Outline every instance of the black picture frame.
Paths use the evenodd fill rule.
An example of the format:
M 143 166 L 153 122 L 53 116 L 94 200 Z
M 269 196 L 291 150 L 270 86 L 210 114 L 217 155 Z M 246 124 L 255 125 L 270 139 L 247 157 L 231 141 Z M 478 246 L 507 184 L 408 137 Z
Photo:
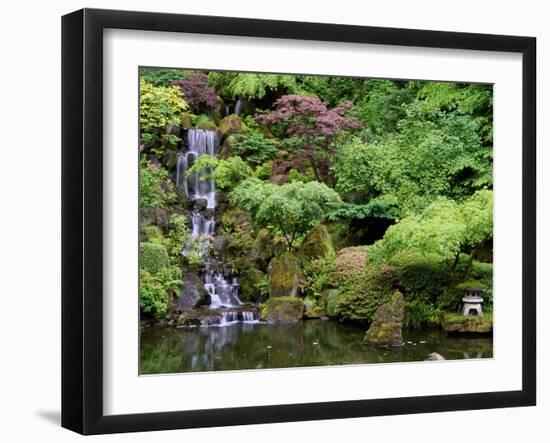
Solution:
M 536 38 L 525 37 L 386 28 L 158 13 L 83 9 L 64 16 L 62 20 L 62 426 L 82 434 L 96 434 L 326 419 L 526 406 L 536 405 L 536 81 Z M 103 96 L 103 30 L 108 28 L 292 39 L 389 45 L 510 52 L 522 54 L 522 159 L 522 242 L 522 389 L 515 391 L 377 399 L 299 404 L 288 404 L 122 415 L 103 415 L 103 302 L 102 298 L 103 236 L 103 149 Z

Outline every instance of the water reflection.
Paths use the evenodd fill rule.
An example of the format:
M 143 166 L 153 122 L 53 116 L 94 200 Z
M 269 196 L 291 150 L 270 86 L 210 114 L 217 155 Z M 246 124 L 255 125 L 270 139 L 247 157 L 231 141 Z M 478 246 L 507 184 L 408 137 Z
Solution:
M 448 337 L 439 330 L 404 331 L 405 346 L 388 349 L 380 349 L 362 344 L 365 328 L 361 326 L 342 324 L 332 321 L 311 320 L 292 324 L 237 323 L 228 326 L 185 329 L 163 328 L 147 328 L 142 331 L 140 374 L 146 374 L 272 368 L 419 361 L 423 361 L 430 352 L 437 352 L 447 359 L 484 358 L 493 358 L 492 338 L 470 338 Z

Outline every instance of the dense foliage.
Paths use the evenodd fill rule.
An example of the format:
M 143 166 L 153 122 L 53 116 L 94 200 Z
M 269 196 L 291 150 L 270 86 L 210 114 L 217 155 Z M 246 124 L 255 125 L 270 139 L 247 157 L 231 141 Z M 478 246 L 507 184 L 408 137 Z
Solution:
M 180 89 L 183 98 L 194 111 L 200 112 L 206 108 L 213 108 L 217 106 L 217 95 L 214 89 L 208 86 L 208 76 L 203 73 L 195 73 L 188 75 L 184 80 L 174 80 L 172 84 Z
M 336 152 L 336 148 L 333 144 L 338 134 L 345 130 L 356 129 L 361 126 L 360 120 L 344 115 L 354 106 L 348 101 L 342 103 L 332 109 L 328 109 L 327 104 L 317 97 L 313 96 L 285 95 L 274 102 L 274 109 L 271 113 L 255 116 L 259 122 L 269 125 L 278 125 L 283 128 L 283 132 L 286 138 L 285 142 L 290 151 L 288 166 L 303 168 L 310 166 L 316 180 L 330 183 L 330 166 Z
M 170 311 L 170 301 L 182 287 L 182 275 L 204 267 L 203 255 L 212 253 L 238 276 L 242 298 L 253 303 L 267 300 L 275 283 L 269 264 L 286 253 L 300 263 L 299 294 L 305 296 L 305 307 L 339 320 L 370 323 L 377 308 L 397 289 L 405 296 L 405 323 L 407 327 L 436 326 L 444 312 L 458 310 L 465 287 L 473 285 L 485 289 L 486 311 L 492 310 L 493 166 L 493 92 L 491 86 L 440 82 L 400 81 L 300 75 L 194 71 L 143 67 L 140 73 L 140 238 L 143 243 L 140 266 L 141 307 L 143 314 L 161 318 Z M 213 179 L 220 203 L 215 218 L 216 232 L 208 238 L 191 238 L 191 219 L 196 208 L 175 185 L 178 150 L 186 151 L 187 129 L 218 130 L 219 156 L 200 155 L 187 171 L 187 175 L 199 173 L 200 180 Z M 323 248 L 311 248 L 311 241 L 323 241 Z M 315 231 L 328 238 L 315 240 Z
M 280 234 L 285 238 L 288 244 L 288 249 L 292 250 L 295 239 L 304 235 L 322 220 L 324 216 L 332 207 L 340 202 L 340 198 L 334 190 L 319 182 L 298 182 L 286 184 L 279 186 L 263 182 L 255 177 L 244 182 L 234 190 L 231 197 L 233 204 L 244 208 L 251 212 L 255 225 L 259 228 L 266 228 L 275 234 Z
M 179 122 L 180 115 L 188 109 L 188 105 L 182 98 L 178 89 L 172 86 L 157 86 L 144 80 L 140 80 L 140 136 L 142 144 L 147 145 L 159 141 L 166 132 L 166 127 L 170 124 L 174 124 Z

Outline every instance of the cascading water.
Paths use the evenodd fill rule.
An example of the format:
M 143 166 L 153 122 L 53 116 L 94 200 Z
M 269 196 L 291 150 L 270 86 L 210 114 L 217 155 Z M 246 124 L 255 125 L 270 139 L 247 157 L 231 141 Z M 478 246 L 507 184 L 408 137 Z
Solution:
M 230 284 L 224 275 L 223 268 L 216 268 L 216 263 L 208 254 L 209 246 L 215 235 L 215 211 L 217 206 L 215 185 L 213 179 L 203 175 L 212 173 L 208 170 L 197 173 L 187 174 L 187 172 L 201 155 L 216 156 L 219 144 L 217 131 L 213 131 L 197 129 L 188 129 L 188 148 L 180 152 L 178 157 L 176 182 L 178 187 L 182 189 L 188 199 L 195 202 L 194 209 L 191 216 L 192 224 L 192 231 L 188 243 L 184 245 L 182 251 L 184 255 L 196 250 L 197 242 L 199 254 L 204 258 L 205 267 L 202 271 L 202 279 L 205 288 L 211 296 L 210 308 L 235 308 L 243 305 L 238 295 L 239 285 L 237 277 L 233 276 Z M 221 325 L 238 321 L 257 321 L 258 317 L 257 311 L 222 311 Z

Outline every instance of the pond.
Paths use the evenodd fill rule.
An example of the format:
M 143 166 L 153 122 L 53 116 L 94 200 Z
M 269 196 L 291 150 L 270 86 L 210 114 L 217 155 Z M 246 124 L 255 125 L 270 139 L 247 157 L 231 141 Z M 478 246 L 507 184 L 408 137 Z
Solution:
M 375 348 L 362 343 L 366 328 L 360 325 L 346 324 L 328 320 L 306 320 L 294 324 L 238 323 L 221 326 L 189 328 L 164 328 L 156 327 L 144 328 L 141 333 L 140 374 L 152 374 L 295 367 L 400 362 L 423 361 L 429 353 L 436 352 L 451 360 L 470 358 L 493 358 L 493 342 L 491 337 L 472 338 L 447 336 L 440 330 L 403 330 L 404 346 L 390 349 Z

